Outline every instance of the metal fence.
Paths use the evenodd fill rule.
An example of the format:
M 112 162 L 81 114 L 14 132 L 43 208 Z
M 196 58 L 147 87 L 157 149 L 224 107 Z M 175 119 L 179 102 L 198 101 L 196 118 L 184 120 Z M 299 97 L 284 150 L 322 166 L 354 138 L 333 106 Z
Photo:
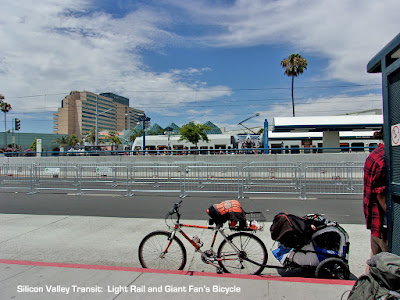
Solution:
M 50 166 L 34 165 L 33 167 L 34 173 L 32 183 L 33 181 L 32 189 L 33 193 L 39 192 L 41 190 L 50 190 L 67 191 L 71 191 L 78 192 L 79 188 L 78 174 L 78 170 L 77 166 Z
M 134 164 L 22 164 L 3 164 L 0 168 L 0 189 L 10 191 L 23 191 L 34 193 L 47 190 L 54 191 L 74 192 L 78 194 L 103 192 L 108 193 L 123 193 L 127 195 L 134 195 L 140 192 L 154 192 L 175 193 L 181 197 L 185 197 L 197 193 L 222 193 L 235 195 L 240 198 L 255 194 L 290 194 L 304 198 L 312 194 L 363 194 L 363 165 L 351 163 L 310 162 L 302 163 L 275 163 L 255 162 L 248 164 L 243 162 L 232 164 L 228 162 L 217 164 L 206 164 L 202 162 L 184 162 L 180 163 L 158 164 L 154 163 Z
M 130 183 L 129 172 L 129 168 L 126 166 L 117 166 L 107 165 L 99 166 L 87 165 L 83 165 L 79 167 L 79 193 L 85 193 L 94 191 L 113 192 L 122 192 L 127 195 L 129 192 Z
M 363 194 L 363 166 L 310 166 L 305 168 L 304 179 L 304 194 Z
M 33 192 L 33 182 L 34 178 L 33 171 L 33 164 L 4 164 L 0 166 L 0 187 L 5 190 L 16 191 L 26 191 Z
M 142 166 L 136 165 L 131 168 L 131 172 L 130 195 L 134 195 L 135 192 L 158 192 L 179 193 L 179 197 L 183 195 L 183 190 L 182 171 L 180 166 L 167 165 L 163 166 L 159 165 L 155 165 L 151 166 L 147 165 Z
M 190 166 L 185 169 L 184 178 L 184 197 L 191 193 L 202 193 L 206 192 L 219 193 L 227 193 L 236 194 L 239 199 L 240 195 L 240 185 L 239 168 L 236 166 L 222 166 L 209 165 L 205 166 Z
M 243 169 L 243 191 L 242 195 L 243 197 L 247 194 L 259 193 L 260 194 L 272 193 L 295 194 L 301 195 L 301 177 L 300 168 L 295 166 L 260 166 L 252 165 Z

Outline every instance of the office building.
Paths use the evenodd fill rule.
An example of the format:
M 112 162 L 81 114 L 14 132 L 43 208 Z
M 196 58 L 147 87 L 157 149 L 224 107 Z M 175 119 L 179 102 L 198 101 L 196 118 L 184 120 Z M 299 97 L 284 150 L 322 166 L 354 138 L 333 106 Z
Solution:
M 86 91 L 73 91 L 61 101 L 61 107 L 53 116 L 53 132 L 60 134 L 76 134 L 79 138 L 83 138 L 92 128 L 95 128 L 96 120 L 96 110 L 97 112 L 97 121 L 98 131 L 115 131 L 120 132 L 135 127 L 140 120 L 140 116 L 144 115 L 144 111 L 129 107 L 129 99 L 112 93 L 102 93 L 98 95 L 94 93 Z

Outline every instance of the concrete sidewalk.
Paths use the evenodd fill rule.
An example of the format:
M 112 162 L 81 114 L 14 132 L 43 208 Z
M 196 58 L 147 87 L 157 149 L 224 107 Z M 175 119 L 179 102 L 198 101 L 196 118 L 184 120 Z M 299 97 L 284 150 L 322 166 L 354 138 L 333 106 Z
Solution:
M 275 269 L 264 269 L 262 276 L 240 276 L 227 274 L 217 275 L 213 266 L 202 263 L 199 254 L 194 252 L 193 247 L 179 236 L 187 249 L 188 261 L 184 271 L 162 271 L 142 269 L 138 260 L 138 246 L 142 238 L 151 231 L 166 229 L 164 220 L 115 218 L 107 217 L 52 216 L 15 215 L 0 214 L 0 299 L 122 299 L 135 298 L 162 299 L 166 298 L 183 299 L 188 297 L 196 299 L 217 299 L 229 296 L 234 299 L 250 298 L 257 299 L 339 299 L 344 291 L 351 289 L 353 281 L 339 281 L 294 277 L 292 272 L 279 272 Z M 351 243 L 349 264 L 353 279 L 363 274 L 369 254 L 369 233 L 363 225 L 351 225 L 341 224 L 349 234 Z M 190 236 L 197 234 L 207 248 L 212 235 L 210 230 L 188 229 L 184 231 Z M 269 235 L 269 223 L 265 223 L 266 230 L 257 233 L 269 250 L 273 243 Z M 268 264 L 280 264 L 269 251 Z M 189 221 L 186 223 L 205 225 L 207 221 Z

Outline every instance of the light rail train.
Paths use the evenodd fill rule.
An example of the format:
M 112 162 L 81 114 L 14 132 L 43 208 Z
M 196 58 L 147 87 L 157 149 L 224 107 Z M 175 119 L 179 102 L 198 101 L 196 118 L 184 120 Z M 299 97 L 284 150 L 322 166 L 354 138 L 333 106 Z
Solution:
M 147 151 L 167 151 L 168 149 L 186 151 L 193 150 L 198 151 L 202 154 L 221 152 L 225 153 L 227 152 L 231 153 L 244 151 L 247 153 L 249 149 L 257 149 L 264 148 L 263 134 L 208 134 L 209 142 L 199 141 L 197 147 L 193 144 L 186 141 L 179 141 L 181 135 L 172 135 L 169 137 L 165 135 L 146 135 L 145 140 L 145 146 Z M 312 153 L 323 152 L 323 136 L 323 132 L 299 132 L 295 133 L 291 132 L 286 133 L 274 132 L 269 132 L 268 137 L 268 147 L 273 154 L 284 153 L 289 153 L 293 154 L 300 153 Z M 373 138 L 374 131 L 343 131 L 339 133 L 340 141 L 340 152 L 347 152 L 371 151 L 380 142 Z M 137 151 L 142 151 L 143 143 L 143 137 L 137 137 L 132 146 L 132 150 Z

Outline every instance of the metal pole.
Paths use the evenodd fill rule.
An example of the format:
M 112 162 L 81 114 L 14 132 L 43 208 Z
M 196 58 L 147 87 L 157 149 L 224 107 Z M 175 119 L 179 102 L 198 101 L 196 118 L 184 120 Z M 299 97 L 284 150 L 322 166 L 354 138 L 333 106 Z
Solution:
M 96 105 L 95 122 L 95 143 L 96 149 L 97 151 L 98 141 L 98 97 L 96 94 Z
M 264 154 L 269 154 L 269 150 L 266 150 L 265 149 L 269 148 L 268 147 L 269 142 L 268 139 L 269 138 L 268 135 L 268 121 L 269 120 L 265 119 L 264 125 Z
M 14 136 L 14 132 L 15 118 L 13 118 L 12 121 L 12 149 L 14 149 L 14 138 L 15 140 Z
M 146 149 L 145 138 L 146 128 L 145 124 L 146 120 L 146 116 L 144 113 L 143 118 L 143 155 L 147 154 L 145 153 Z

